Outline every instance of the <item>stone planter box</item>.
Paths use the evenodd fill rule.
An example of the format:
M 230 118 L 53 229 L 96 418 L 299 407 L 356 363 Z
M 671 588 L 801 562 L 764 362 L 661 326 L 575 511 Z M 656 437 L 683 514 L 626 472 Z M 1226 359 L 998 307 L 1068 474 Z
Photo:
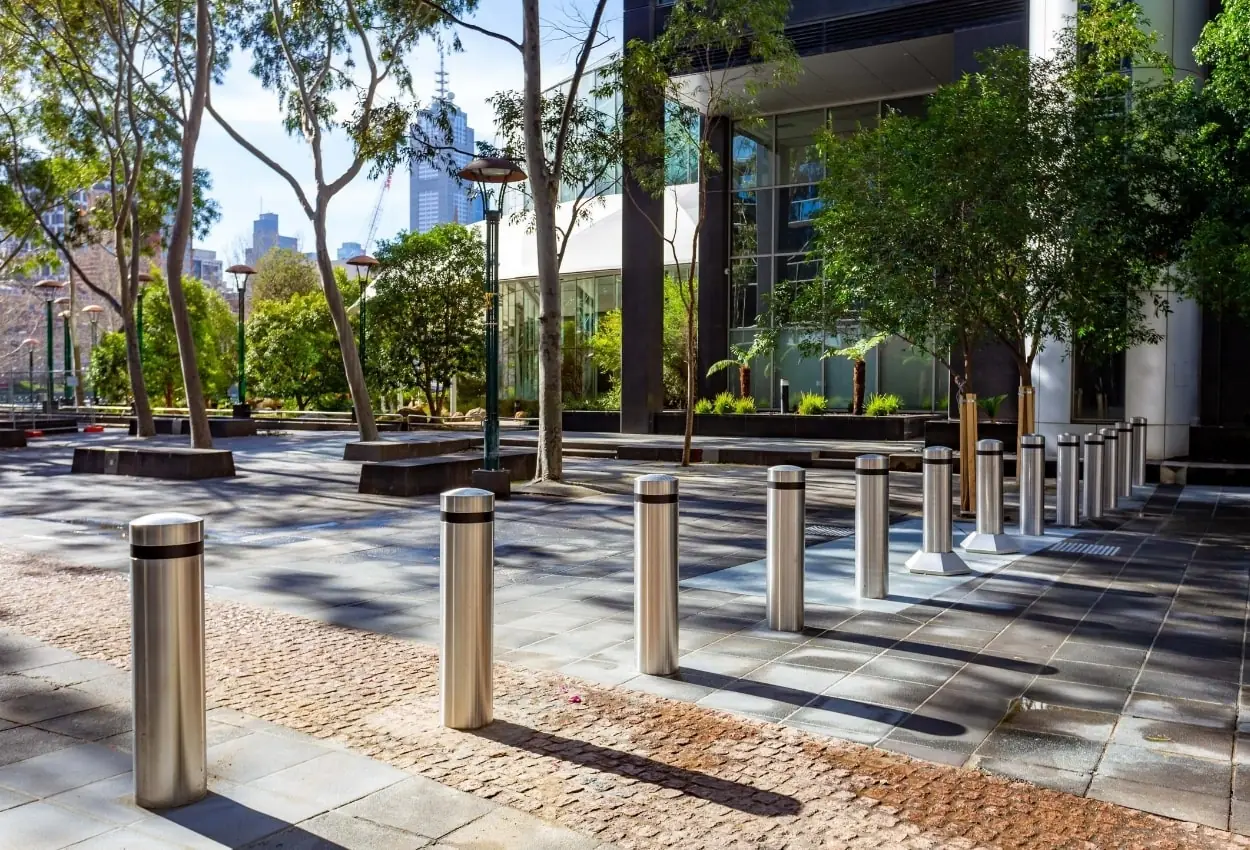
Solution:
M 565 410 L 562 415 L 562 426 L 565 431 L 620 433 L 620 411 L 589 411 Z
M 13 448 L 24 447 L 27 445 L 27 441 L 24 430 L 16 429 L 0 429 L 0 448 Z
M 344 448 L 344 461 L 383 462 L 436 456 L 467 451 L 482 444 L 482 437 L 439 437 L 423 440 L 394 440 L 360 441 L 347 443 Z
M 235 476 L 232 454 L 229 450 L 142 446 L 127 447 L 79 447 L 74 450 L 72 472 L 76 474 L 113 474 L 173 480 L 199 480 Z
M 848 414 L 828 414 L 820 416 L 802 416 L 795 414 L 764 414 L 695 415 L 694 433 L 699 436 L 716 437 L 746 437 L 884 441 L 917 440 L 923 438 L 925 423 L 935 418 L 934 414 L 900 414 L 879 417 L 855 416 Z M 654 433 L 668 435 L 684 434 L 685 414 L 680 411 L 666 411 L 653 416 Z
M 462 452 L 453 454 L 374 463 L 369 461 L 362 465 L 358 489 L 360 493 L 394 496 L 409 496 L 440 493 L 450 489 L 471 486 L 473 470 L 481 468 L 483 459 L 480 452 Z M 537 463 L 537 451 L 533 449 L 501 448 L 500 453 L 500 466 L 508 472 L 511 480 L 525 480 L 534 477 Z

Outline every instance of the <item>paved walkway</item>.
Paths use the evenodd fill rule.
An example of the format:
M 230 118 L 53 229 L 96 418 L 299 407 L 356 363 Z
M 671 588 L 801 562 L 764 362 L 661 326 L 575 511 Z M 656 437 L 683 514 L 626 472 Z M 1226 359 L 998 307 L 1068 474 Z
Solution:
M 251 850 L 414 850 L 425 847 L 470 850 L 493 850 L 503 847 L 584 850 L 607 847 L 600 842 L 487 800 L 352 752 L 341 746 L 221 706 L 208 712 L 207 732 L 210 794 L 203 801 L 178 809 L 152 813 L 133 805 L 130 674 L 104 661 L 88 660 L 9 630 L 0 629 L 0 847 L 15 850 L 172 850 L 176 848 L 247 848 Z

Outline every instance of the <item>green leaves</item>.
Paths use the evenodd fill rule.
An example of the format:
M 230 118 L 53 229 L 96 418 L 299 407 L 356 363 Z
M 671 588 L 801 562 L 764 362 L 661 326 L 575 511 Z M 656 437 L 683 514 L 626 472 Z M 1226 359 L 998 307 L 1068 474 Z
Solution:
M 254 397 L 268 397 L 293 400 L 299 410 L 317 400 L 319 409 L 328 397 L 346 394 L 347 388 L 338 351 L 338 345 L 326 300 L 320 291 L 294 293 L 282 300 L 262 300 L 254 296 L 252 313 L 247 322 L 247 350 L 248 385 Z M 342 405 L 331 403 L 328 408 L 337 408 Z

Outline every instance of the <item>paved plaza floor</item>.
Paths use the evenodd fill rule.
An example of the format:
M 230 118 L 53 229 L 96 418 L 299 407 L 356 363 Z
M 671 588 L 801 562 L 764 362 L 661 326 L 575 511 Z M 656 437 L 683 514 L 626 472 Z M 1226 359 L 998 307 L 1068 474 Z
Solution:
M 702 466 L 690 470 L 598 459 L 566 459 L 566 473 L 577 485 L 527 488 L 497 511 L 496 658 L 504 664 L 609 686 L 609 692 L 653 694 L 822 737 L 866 743 L 938 764 L 972 768 L 1233 832 L 1250 832 L 1250 750 L 1242 743 L 1242 682 L 1250 572 L 1250 492 L 1189 487 L 1141 491 L 1142 501 L 1076 536 L 1055 537 L 1007 564 L 986 564 L 973 576 L 916 580 L 894 566 L 893 594 L 882 603 L 861 603 L 849 595 L 841 559 L 852 524 L 853 477 L 837 471 L 809 471 L 809 603 L 806 632 L 792 635 L 767 630 L 758 586 L 764 543 L 764 469 Z M 124 522 L 153 510 L 184 509 L 206 517 L 209 598 L 293 614 L 366 634 L 384 634 L 427 646 L 438 641 L 438 518 L 434 497 L 391 499 L 355 494 L 356 465 L 340 460 L 345 435 L 294 435 L 220 442 L 234 449 L 240 476 L 232 481 L 176 483 L 68 475 L 69 447 L 84 436 L 0 456 L 0 547 L 105 571 L 122 571 L 127 565 Z M 637 676 L 632 659 L 632 504 L 628 489 L 634 474 L 677 471 L 682 480 L 681 595 L 681 672 L 673 677 Z M 890 487 L 901 560 L 918 502 L 919 475 L 893 474 Z

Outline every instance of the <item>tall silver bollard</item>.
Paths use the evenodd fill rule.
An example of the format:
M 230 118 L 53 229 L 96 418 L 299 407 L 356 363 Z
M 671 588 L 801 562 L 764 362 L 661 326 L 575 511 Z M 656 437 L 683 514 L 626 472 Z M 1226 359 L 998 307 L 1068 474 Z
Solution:
M 1082 509 L 1085 519 L 1101 519 L 1104 514 L 1104 491 L 1105 439 L 1099 434 L 1087 434 L 1084 438 L 1084 455 L 1083 500 Z
M 968 574 L 970 570 L 959 555 L 953 551 L 952 500 L 953 452 L 947 447 L 935 446 L 924 449 L 922 456 L 923 478 L 922 548 L 908 559 L 906 566 L 911 573 L 950 575 Z
M 1117 498 L 1122 499 L 1128 499 L 1132 497 L 1133 462 L 1132 427 L 1128 422 L 1120 422 L 1116 424 L 1117 436 Z
M 1064 527 L 1076 527 L 1079 523 L 1080 473 L 1080 440 L 1078 436 L 1066 433 L 1058 436 L 1057 442 L 1056 526 Z
M 881 599 L 888 595 L 889 578 L 888 571 L 888 540 L 889 460 L 887 456 L 876 454 L 859 455 L 855 461 L 856 487 L 855 538 L 855 569 L 857 594 L 861 598 Z
M 1131 421 L 1132 429 L 1132 457 L 1133 465 L 1132 482 L 1133 486 L 1144 486 L 1145 482 L 1147 438 L 1147 419 L 1143 417 L 1133 417 Z
M 805 472 L 801 467 L 785 465 L 768 469 L 767 496 L 767 571 L 766 606 L 769 628 L 776 631 L 801 632 L 804 626 L 804 546 L 805 524 Z
M 1020 454 L 1017 460 L 1018 468 L 1017 477 L 1019 484 L 1019 534 L 1023 536 L 1044 536 L 1045 450 L 1045 436 L 1036 434 L 1027 434 L 1020 437 Z
M 442 642 L 440 664 L 441 721 L 445 727 L 464 730 L 481 728 L 493 721 L 493 618 L 494 496 L 490 491 L 474 488 L 459 488 L 441 494 L 440 573 Z
M 678 671 L 678 480 L 670 475 L 651 474 L 635 478 L 635 635 L 637 667 L 640 673 L 655 675 L 670 675 Z
M 179 513 L 157 513 L 130 522 L 132 611 L 132 655 L 134 726 L 133 770 L 136 803 L 144 808 L 160 809 L 186 805 L 202 798 L 207 794 L 204 635 L 203 519 Z
M 1103 504 L 1104 510 L 1113 510 L 1117 507 L 1119 480 L 1118 453 L 1118 433 L 1116 427 L 1100 428 L 1100 433 L 1103 438 L 1103 478 L 1102 482 Z
M 1003 442 L 991 439 L 984 439 L 977 442 L 976 473 L 977 477 L 976 520 L 976 530 L 962 541 L 961 546 L 965 551 L 992 554 L 1012 553 L 1018 551 L 1015 541 L 1003 532 Z

